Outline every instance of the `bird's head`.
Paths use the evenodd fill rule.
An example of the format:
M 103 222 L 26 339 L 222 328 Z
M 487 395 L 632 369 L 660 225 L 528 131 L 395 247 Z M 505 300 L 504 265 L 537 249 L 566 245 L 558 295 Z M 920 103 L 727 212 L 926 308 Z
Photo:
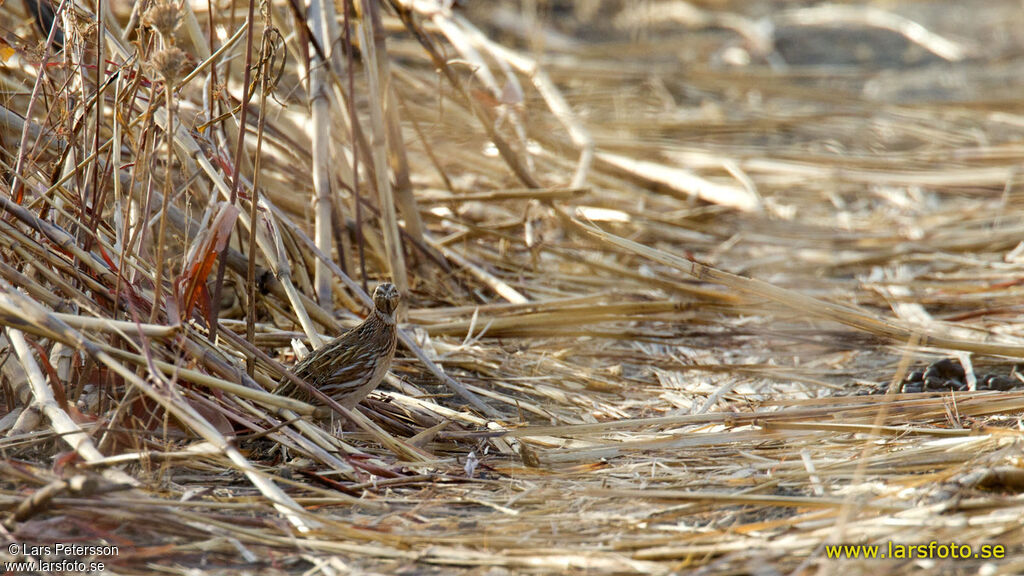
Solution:
M 396 287 L 391 282 L 383 282 L 376 287 L 373 294 L 373 299 L 376 310 L 388 316 L 393 316 L 398 307 L 400 299 L 400 295 Z

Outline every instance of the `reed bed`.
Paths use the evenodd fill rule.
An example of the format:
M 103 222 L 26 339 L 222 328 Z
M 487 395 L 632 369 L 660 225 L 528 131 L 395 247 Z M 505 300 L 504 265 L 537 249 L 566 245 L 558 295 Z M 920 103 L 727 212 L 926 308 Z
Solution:
M 1024 126 L 1020 101 L 1024 14 L 1012 1 L 811 4 L 779 1 L 536 2 L 211 2 L 56 2 L 53 28 L 32 1 L 0 8 L 0 301 L 2 396 L 0 471 L 4 562 L 60 558 L 28 547 L 70 543 L 118 548 L 69 556 L 103 563 L 109 573 L 700 574 L 1011 574 L 1023 571 L 1021 390 L 903 393 L 898 385 L 913 370 L 946 357 L 975 372 L 1015 376 L 1023 351 L 1021 196 Z M 386 383 L 356 409 L 339 412 L 271 393 L 299 357 L 352 325 L 369 310 L 368 290 L 386 278 L 404 295 L 399 351 Z M 996 558 L 832 558 L 832 544 L 927 545 L 1003 546 Z

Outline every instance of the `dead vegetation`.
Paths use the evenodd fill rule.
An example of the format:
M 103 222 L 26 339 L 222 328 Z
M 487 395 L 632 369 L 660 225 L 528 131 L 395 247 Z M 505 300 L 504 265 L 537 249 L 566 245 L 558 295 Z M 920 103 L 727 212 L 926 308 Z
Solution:
M 974 370 L 1009 372 L 1024 352 L 1020 330 L 1022 113 L 1019 99 L 1024 16 L 1014 2 L 825 3 L 701 1 L 512 3 L 378 2 L 152 3 L 55 2 L 60 30 L 36 27 L 31 13 L 9 0 L 0 11 L 0 206 L 0 322 L 3 326 L 2 523 L 6 543 L 77 542 L 118 546 L 118 554 L 100 558 L 113 573 L 754 573 L 1021 573 L 1021 391 L 856 395 L 903 379 L 911 367 L 950 355 Z M 318 419 L 316 406 L 270 394 L 303 347 L 316 347 L 367 312 L 366 290 L 387 277 L 406 295 L 398 357 L 386 385 L 356 410 Z M 1005 559 L 859 560 L 830 558 L 826 544 L 926 544 L 1005 545 Z

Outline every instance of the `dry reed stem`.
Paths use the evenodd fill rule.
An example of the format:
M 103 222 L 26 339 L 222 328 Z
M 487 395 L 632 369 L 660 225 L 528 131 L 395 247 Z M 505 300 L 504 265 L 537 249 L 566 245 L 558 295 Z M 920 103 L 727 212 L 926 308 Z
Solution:
M 367 62 L 364 71 L 366 75 L 369 104 L 369 119 L 371 139 L 369 152 L 373 162 L 376 188 L 381 212 L 381 229 L 391 280 L 402 294 L 409 294 L 410 287 L 398 224 L 394 191 L 388 172 L 388 131 L 385 125 L 387 103 L 390 98 L 390 77 L 387 57 L 384 51 L 384 32 L 381 28 L 378 3 L 371 1 L 361 0 L 359 4 L 361 15 L 356 31 Z M 398 314 L 400 318 L 404 317 L 405 304 L 401 304 Z M 393 147 L 402 144 L 390 143 Z
M 331 124 L 326 82 L 326 59 L 334 55 L 335 37 L 328 37 L 327 23 L 332 20 L 333 6 L 329 3 L 312 0 L 306 4 L 309 12 L 309 26 L 313 34 L 312 38 L 325 50 L 324 55 L 314 50 L 306 67 L 308 74 L 308 97 L 310 104 L 312 158 L 312 179 L 315 192 L 315 238 L 318 248 L 330 254 L 333 234 L 331 213 L 333 204 L 331 178 L 327 168 L 334 139 L 331 135 Z M 321 261 L 315 264 L 315 280 L 317 300 L 329 311 L 331 307 L 330 273 Z

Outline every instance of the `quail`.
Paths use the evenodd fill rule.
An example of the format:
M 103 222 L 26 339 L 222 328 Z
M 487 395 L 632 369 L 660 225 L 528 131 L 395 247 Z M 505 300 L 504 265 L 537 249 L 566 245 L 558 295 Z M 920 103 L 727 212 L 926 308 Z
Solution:
M 389 369 L 396 348 L 397 336 L 395 314 L 400 299 L 399 292 L 393 284 L 385 282 L 378 285 L 373 293 L 374 309 L 362 323 L 309 354 L 292 369 L 294 374 L 347 408 L 353 408 L 382 382 Z M 275 393 L 310 401 L 310 395 L 286 379 L 277 389 Z

